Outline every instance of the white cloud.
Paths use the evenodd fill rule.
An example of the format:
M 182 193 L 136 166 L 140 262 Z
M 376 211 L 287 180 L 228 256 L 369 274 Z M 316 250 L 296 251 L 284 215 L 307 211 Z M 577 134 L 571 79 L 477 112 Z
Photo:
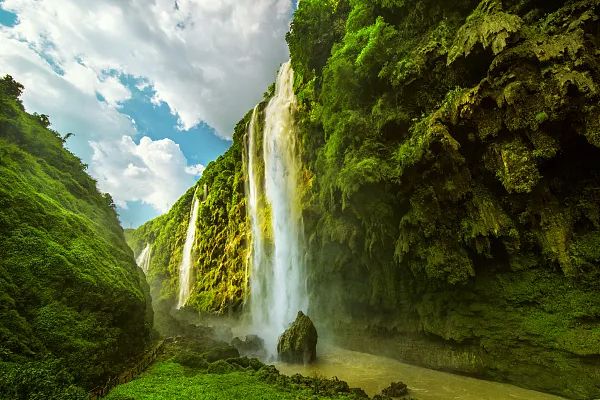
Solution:
M 116 204 L 121 207 L 126 208 L 128 201 L 141 201 L 154 207 L 157 211 L 166 212 L 170 207 L 185 190 L 194 183 L 194 177 L 186 172 L 190 169 L 198 166 L 187 167 L 187 161 L 180 149 L 178 144 L 169 139 L 155 140 L 143 137 L 138 145 L 129 136 L 123 136 L 120 140 L 96 142 L 91 143 L 93 150 L 91 173 L 97 177 L 100 189 L 112 194 Z
M 61 133 L 74 132 L 75 136 L 68 142 L 70 149 L 90 165 L 90 172 L 98 181 L 101 189 L 110 193 L 120 206 L 126 207 L 128 201 L 142 201 L 164 212 L 204 169 L 201 165 L 189 166 L 177 144 L 170 140 L 153 141 L 146 137 L 137 145 L 132 139 L 137 134 L 135 121 L 119 111 L 121 103 L 131 97 L 131 90 L 118 79 L 122 74 L 134 76 L 137 89 L 152 88 L 154 103 L 164 102 L 178 118 L 180 128 L 186 130 L 203 121 L 215 128 L 220 136 L 230 138 L 235 122 L 261 98 L 263 92 L 274 79 L 278 65 L 288 57 L 284 39 L 292 8 L 290 0 L 105 0 L 0 0 L 0 6 L 17 14 L 20 22 L 14 27 L 0 26 L 0 74 L 9 73 L 26 87 L 22 100 L 28 110 L 50 115 L 53 127 Z
M 205 166 L 201 164 L 195 164 L 197 165 L 192 165 L 185 168 L 185 172 L 191 175 L 196 176 L 201 176 L 205 169 Z
M 0 74 L 9 73 L 25 86 L 23 100 L 28 110 L 50 115 L 53 127 L 62 133 L 71 132 L 77 133 L 70 142 L 72 149 L 87 162 L 89 158 L 90 150 L 87 141 L 92 140 L 109 139 L 122 136 L 136 134 L 131 120 L 126 116 L 118 112 L 108 104 L 98 102 L 94 92 L 88 93 L 81 89 L 81 83 L 76 81 L 71 82 L 54 72 L 50 65 L 29 48 L 27 43 L 6 39 L 4 30 L 0 30 L 0 40 L 2 51 L 0 51 Z
M 104 77 L 105 71 L 115 71 L 142 78 L 156 91 L 155 100 L 165 102 L 179 118 L 182 129 L 186 130 L 203 121 L 216 128 L 220 135 L 230 138 L 235 122 L 260 99 L 263 91 L 274 78 L 277 67 L 287 56 L 287 49 L 284 39 L 288 27 L 292 6 L 292 0 L 129 0 L 55 0 L 51 1 L 25 0 L 4 0 L 3 7 L 18 14 L 20 23 L 13 28 L 2 28 L 1 42 L 22 41 L 38 53 L 42 53 L 64 72 L 64 79 L 86 94 L 93 95 L 98 91 L 112 107 L 129 97 L 130 93 L 117 79 Z M 12 64 L 11 58 L 2 54 L 3 66 Z

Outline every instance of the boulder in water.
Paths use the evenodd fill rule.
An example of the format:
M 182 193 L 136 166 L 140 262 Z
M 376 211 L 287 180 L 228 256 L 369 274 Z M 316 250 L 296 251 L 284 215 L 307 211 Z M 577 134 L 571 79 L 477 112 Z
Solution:
M 310 363 L 316 361 L 316 348 L 318 336 L 316 329 L 310 318 L 301 311 L 299 311 L 295 321 L 291 325 L 279 338 L 277 349 L 279 357 L 282 361 L 293 363 Z
M 408 389 L 407 385 L 402 382 L 392 382 L 387 388 L 383 389 L 382 394 L 384 397 L 395 398 L 401 397 L 407 395 L 408 393 Z

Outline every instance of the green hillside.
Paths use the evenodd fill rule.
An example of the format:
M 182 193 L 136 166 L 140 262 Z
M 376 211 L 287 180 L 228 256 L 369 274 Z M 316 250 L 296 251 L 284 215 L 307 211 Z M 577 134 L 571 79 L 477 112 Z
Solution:
M 19 99 L 23 87 L 8 76 L 0 80 L 0 390 L 0 399 L 72 399 L 87 398 L 84 392 L 121 371 L 128 360 L 143 351 L 151 336 L 152 320 L 148 288 L 141 270 L 136 266 L 132 252 L 127 245 L 110 196 L 100 194 L 81 161 L 64 148 L 64 138 L 49 128 L 48 116 L 26 113 Z

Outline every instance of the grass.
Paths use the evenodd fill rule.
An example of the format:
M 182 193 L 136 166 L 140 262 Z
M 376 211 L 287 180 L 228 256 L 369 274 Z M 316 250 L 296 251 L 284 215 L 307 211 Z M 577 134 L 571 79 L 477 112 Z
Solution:
M 221 374 L 213 374 L 200 372 L 184 367 L 177 363 L 170 361 L 166 361 L 155 365 L 137 379 L 114 389 L 105 400 L 187 400 L 238 399 L 243 400 L 320 399 L 325 397 L 315 396 L 310 389 L 286 388 L 264 382 L 260 376 L 260 372 L 238 371 Z M 343 397 L 333 397 L 339 399 L 348 398 L 341 395 Z

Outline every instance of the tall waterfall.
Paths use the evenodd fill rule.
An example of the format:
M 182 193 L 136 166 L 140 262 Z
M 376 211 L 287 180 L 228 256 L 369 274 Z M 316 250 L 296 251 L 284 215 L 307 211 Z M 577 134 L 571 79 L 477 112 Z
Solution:
M 182 254 L 182 258 L 179 270 L 179 292 L 177 309 L 179 309 L 186 304 L 191 291 L 192 281 L 191 277 L 192 257 L 192 251 L 195 238 L 196 228 L 196 223 L 198 215 L 199 205 L 199 201 L 195 193 L 194 196 L 192 206 L 190 213 L 190 217 L 187 230 L 186 238 Z
M 299 310 L 306 311 L 308 306 L 303 263 L 303 230 L 299 194 L 301 165 L 298 155 L 293 115 L 297 105 L 293 89 L 293 71 L 289 62 L 282 65 L 276 83 L 275 94 L 266 107 L 264 130 L 262 138 L 262 152 L 258 147 L 258 110 L 254 111 L 248 134 L 248 204 L 252 233 L 252 259 L 250 306 L 253 329 L 264 339 L 268 350 L 274 355 L 278 337 L 294 319 Z M 262 157 L 264 164 L 264 176 L 259 175 L 260 170 L 256 157 Z
M 151 252 L 152 246 L 148 243 L 136 259 L 136 262 L 138 266 L 142 269 L 145 274 L 147 274 L 149 270 L 151 256 Z

